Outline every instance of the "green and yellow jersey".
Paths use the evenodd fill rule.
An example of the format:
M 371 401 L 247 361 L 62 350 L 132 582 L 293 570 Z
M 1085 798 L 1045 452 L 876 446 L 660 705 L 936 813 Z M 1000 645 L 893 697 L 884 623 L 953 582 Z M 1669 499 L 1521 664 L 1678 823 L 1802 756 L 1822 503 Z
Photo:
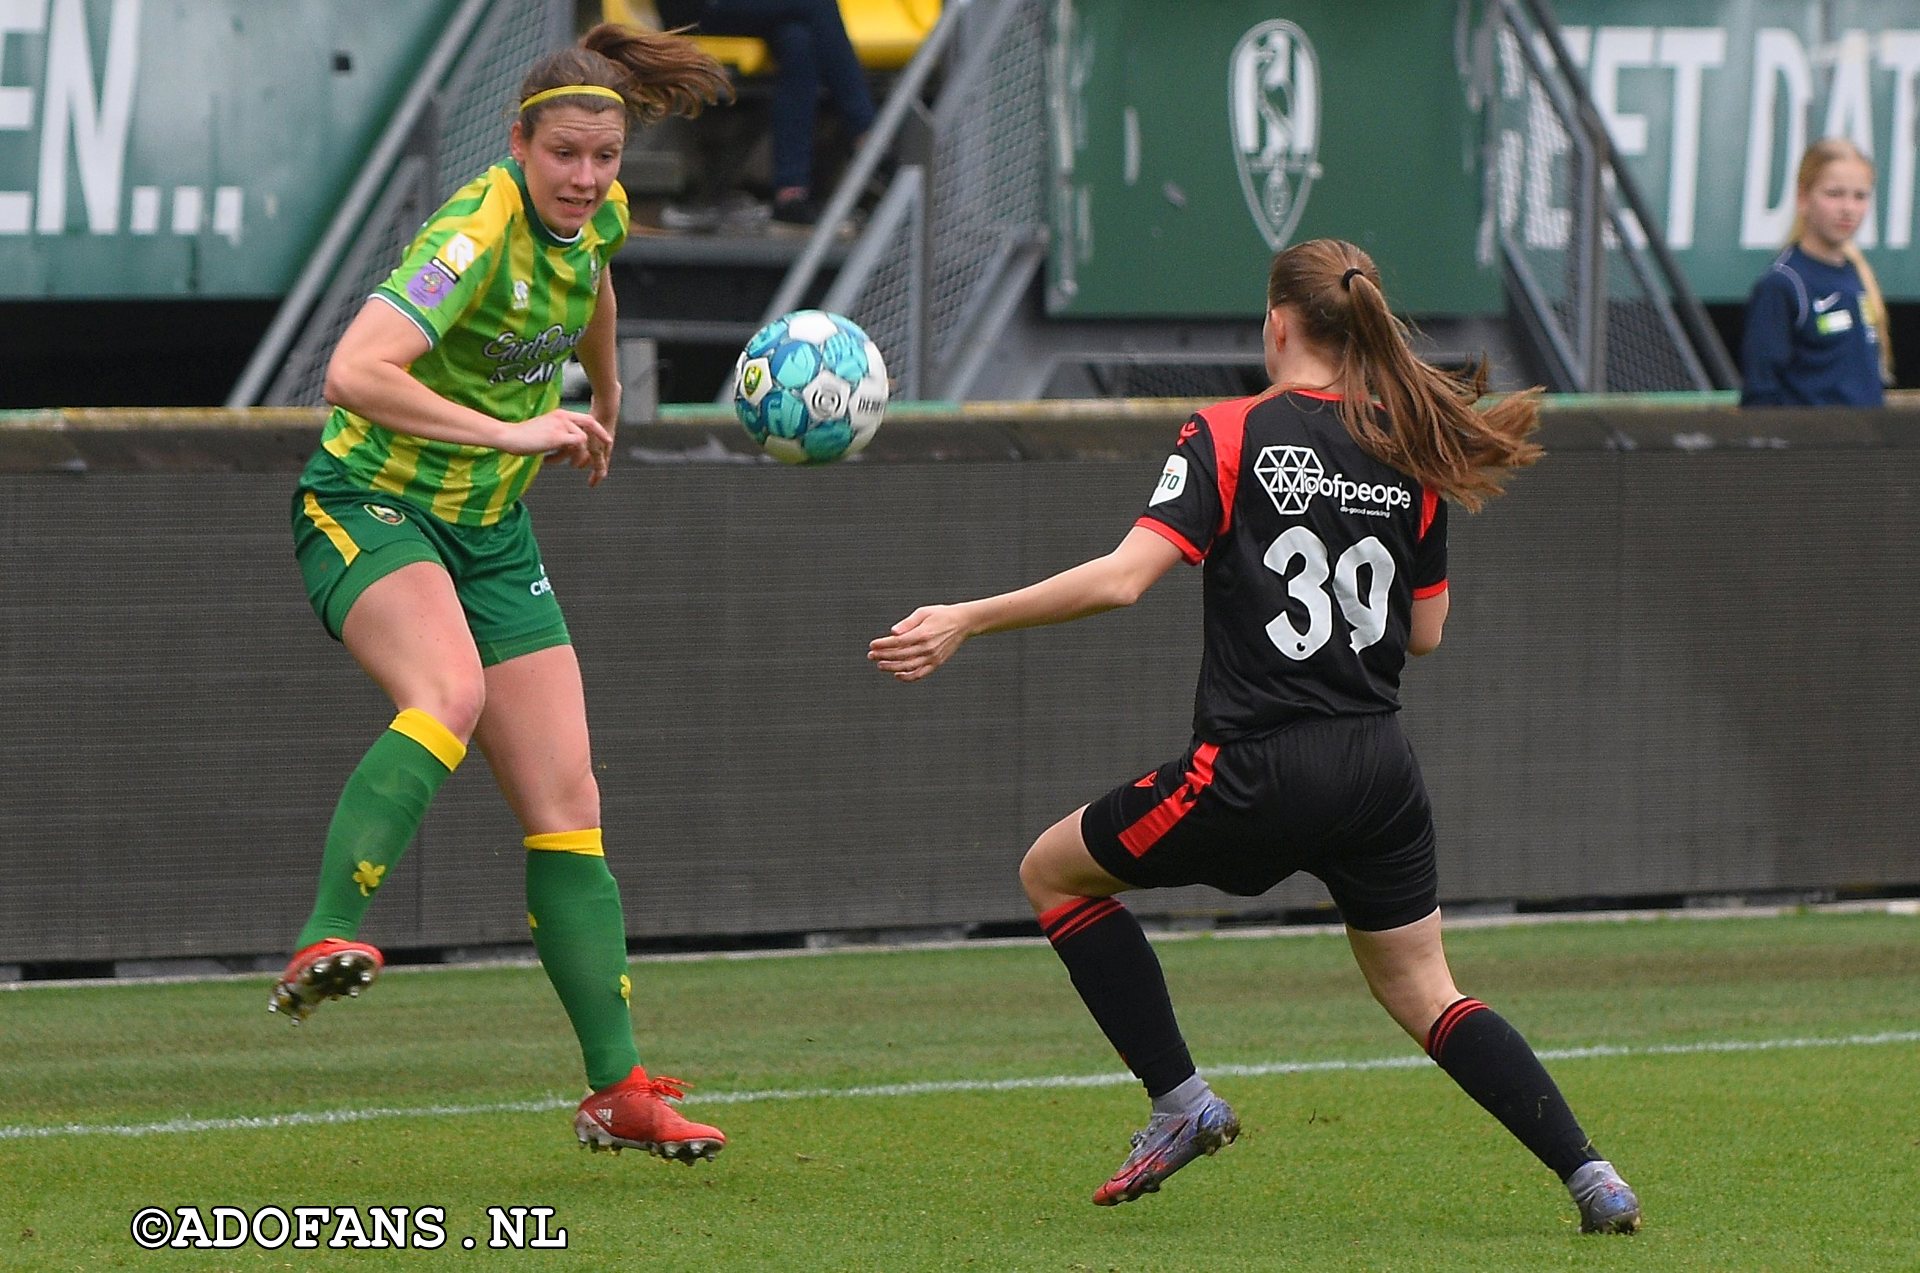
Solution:
M 422 226 L 398 269 L 372 293 L 415 323 L 433 346 L 409 368 L 415 379 L 445 398 L 511 423 L 535 418 L 559 405 L 561 367 L 578 344 L 593 313 L 602 272 L 628 233 L 629 213 L 625 192 L 616 181 L 605 203 L 571 241 L 557 239 L 534 212 L 520 165 L 509 159 L 490 168 L 455 194 Z M 404 422 L 378 423 L 336 406 L 324 430 L 321 447 L 368 489 L 405 499 L 454 524 L 491 525 L 526 491 L 541 467 L 542 458 L 417 437 L 404 432 Z

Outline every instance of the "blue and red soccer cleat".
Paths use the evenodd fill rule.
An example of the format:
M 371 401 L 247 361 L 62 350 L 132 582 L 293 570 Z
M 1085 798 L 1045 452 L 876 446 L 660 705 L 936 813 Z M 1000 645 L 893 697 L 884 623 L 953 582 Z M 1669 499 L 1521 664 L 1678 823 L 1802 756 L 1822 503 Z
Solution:
M 574 1124 L 578 1139 L 591 1150 L 619 1152 L 621 1148 L 635 1148 L 691 1166 L 696 1160 L 713 1158 L 727 1144 L 720 1129 L 686 1120 L 669 1102 L 683 1097 L 683 1081 L 665 1076 L 650 1079 L 643 1067 L 636 1066 L 625 1080 L 589 1094 L 578 1106 Z
M 342 996 L 355 997 L 374 980 L 384 963 L 380 950 L 365 942 L 329 937 L 296 952 L 272 990 L 267 1011 L 285 1013 L 296 1027 L 324 1001 Z
M 1116 1205 L 1159 1190 L 1163 1181 L 1199 1156 L 1213 1154 L 1236 1139 L 1241 1131 L 1239 1120 L 1229 1105 L 1211 1092 L 1194 1109 L 1180 1114 L 1155 1114 L 1145 1129 L 1133 1135 L 1131 1152 L 1116 1173 L 1094 1192 L 1093 1203 L 1104 1206 Z

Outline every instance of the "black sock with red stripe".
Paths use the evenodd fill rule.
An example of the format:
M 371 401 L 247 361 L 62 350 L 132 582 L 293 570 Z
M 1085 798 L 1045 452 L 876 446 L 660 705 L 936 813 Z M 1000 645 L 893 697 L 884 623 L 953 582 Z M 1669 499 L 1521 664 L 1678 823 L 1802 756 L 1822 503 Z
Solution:
M 1553 1081 L 1525 1039 L 1500 1016 L 1478 1000 L 1462 997 L 1443 1011 L 1428 1032 L 1426 1052 L 1469 1095 L 1492 1114 L 1564 1182 L 1582 1164 L 1600 1159 Z
M 1073 984 L 1096 1021 L 1129 1069 L 1141 1079 L 1150 1097 L 1159 1098 L 1193 1076 L 1196 1070 L 1176 1021 L 1160 963 L 1136 919 L 1120 902 L 1110 898 L 1077 898 L 1040 915 L 1041 928 L 1068 971 Z

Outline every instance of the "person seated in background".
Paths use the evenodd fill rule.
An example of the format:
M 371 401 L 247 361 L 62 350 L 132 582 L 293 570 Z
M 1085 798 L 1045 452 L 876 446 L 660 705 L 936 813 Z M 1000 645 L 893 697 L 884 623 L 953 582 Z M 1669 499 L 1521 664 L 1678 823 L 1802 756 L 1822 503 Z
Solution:
M 813 185 L 813 152 L 820 96 L 823 86 L 846 131 L 857 143 L 872 127 L 876 111 L 863 68 L 853 48 L 836 0 L 655 0 L 660 19 L 667 28 L 694 27 L 697 34 L 750 36 L 765 40 L 777 64 L 772 103 L 773 196 L 771 214 L 774 224 L 808 228 L 818 221 L 821 209 Z
M 1870 160 L 1850 141 L 1838 137 L 1819 140 L 1806 150 L 1798 168 L 1796 213 L 1788 244 L 1754 286 L 1746 308 L 1741 357 L 1741 405 L 1883 405 L 1884 387 L 1893 381 L 1886 307 L 1875 274 L 1853 239 L 1872 204 L 1875 176 Z

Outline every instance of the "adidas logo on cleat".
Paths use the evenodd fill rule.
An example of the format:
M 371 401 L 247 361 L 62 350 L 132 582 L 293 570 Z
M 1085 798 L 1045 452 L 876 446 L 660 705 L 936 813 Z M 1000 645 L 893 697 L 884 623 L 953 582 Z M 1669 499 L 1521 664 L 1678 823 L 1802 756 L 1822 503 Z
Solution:
M 636 1067 L 626 1080 L 589 1094 L 576 1109 L 575 1130 L 580 1143 L 595 1152 L 634 1148 L 691 1166 L 696 1161 L 713 1158 L 725 1145 L 725 1136 L 716 1128 L 686 1120 L 669 1102 L 683 1096 L 682 1081 L 664 1076 L 649 1079 L 643 1068 Z

